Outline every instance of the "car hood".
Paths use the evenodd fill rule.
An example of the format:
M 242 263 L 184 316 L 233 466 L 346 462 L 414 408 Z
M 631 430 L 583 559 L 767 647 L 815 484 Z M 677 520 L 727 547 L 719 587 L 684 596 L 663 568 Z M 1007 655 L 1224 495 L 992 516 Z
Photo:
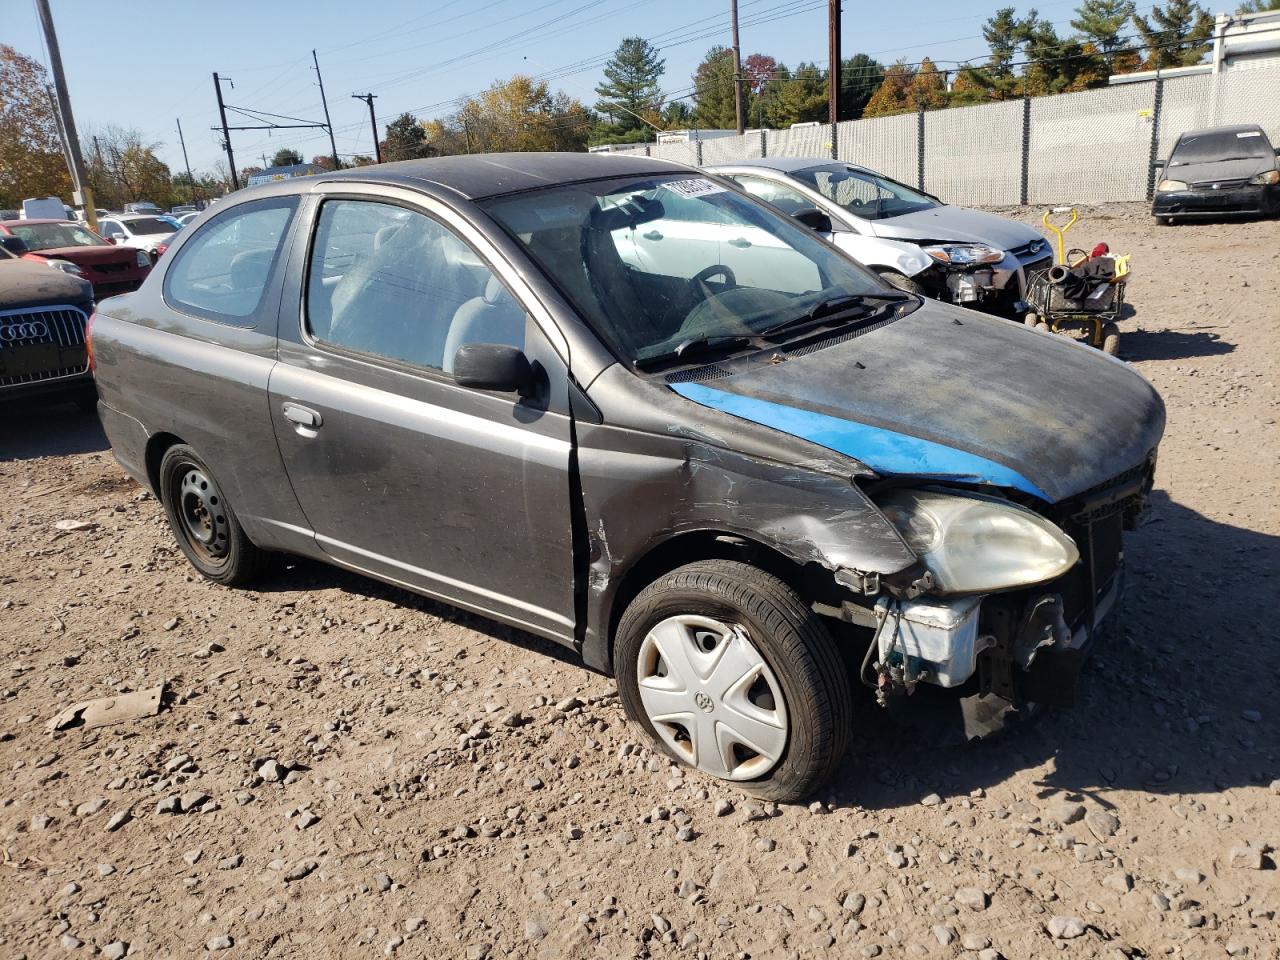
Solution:
M 0 310 L 18 309 L 60 304 L 85 305 L 92 299 L 92 288 L 88 282 L 71 274 L 51 268 L 46 264 L 18 260 L 0 262 Z
M 992 244 L 1004 250 L 1019 247 L 1038 239 L 1043 239 L 1040 233 L 1027 225 L 1002 217 L 980 211 L 946 205 L 871 222 L 870 226 L 877 236 L 899 239 L 973 242 Z
M 676 382 L 671 388 L 690 400 L 784 432 L 857 459 L 879 473 L 989 485 L 1021 490 L 1052 504 L 1075 496 L 1143 463 L 1159 443 L 1165 423 L 1164 403 L 1153 387 L 1126 364 L 1066 338 L 928 300 L 921 309 L 856 336 L 781 362 L 758 361 L 732 365 L 733 375 L 703 382 Z
M 33 255 L 48 259 L 62 259 L 81 265 L 91 265 L 117 263 L 136 264 L 136 254 L 126 248 L 114 245 L 103 246 L 76 246 L 60 248 L 48 248 L 37 251 L 32 251 Z
M 1248 179 L 1258 174 L 1276 168 L 1276 159 L 1261 157 L 1242 158 L 1172 165 L 1162 174 L 1169 179 L 1180 180 L 1190 184 L 1197 182 Z

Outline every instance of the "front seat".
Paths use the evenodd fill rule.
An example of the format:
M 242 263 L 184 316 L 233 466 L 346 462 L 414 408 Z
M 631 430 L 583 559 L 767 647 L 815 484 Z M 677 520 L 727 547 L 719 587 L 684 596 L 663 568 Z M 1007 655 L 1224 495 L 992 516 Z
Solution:
M 490 343 L 511 345 L 523 350 L 525 338 L 525 313 L 504 285 L 495 277 L 491 275 L 482 294 L 463 303 L 455 313 L 450 325 L 444 348 L 443 371 L 452 375 L 455 356 L 459 347 L 469 343 Z

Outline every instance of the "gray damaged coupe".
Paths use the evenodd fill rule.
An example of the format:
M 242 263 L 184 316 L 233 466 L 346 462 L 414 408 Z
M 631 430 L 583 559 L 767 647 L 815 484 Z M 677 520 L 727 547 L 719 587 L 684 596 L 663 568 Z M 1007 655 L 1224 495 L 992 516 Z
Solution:
M 626 711 L 673 759 L 770 799 L 798 800 L 833 775 L 849 737 L 854 693 L 865 686 L 886 700 L 926 683 L 949 688 L 985 715 L 1000 705 L 1069 704 L 1081 660 L 1121 589 L 1123 531 L 1136 525 L 1150 488 L 1165 412 L 1154 388 L 1122 362 L 1051 335 L 896 290 L 782 213 L 689 168 L 644 158 L 566 154 L 449 157 L 357 169 L 239 192 L 181 235 L 139 291 L 105 302 L 90 327 L 102 418 L 119 462 L 159 496 L 179 545 L 199 573 L 223 585 L 245 584 L 284 552 L 330 562 L 556 640 L 616 677 Z M 681 246 L 655 263 L 639 240 L 657 232 Z

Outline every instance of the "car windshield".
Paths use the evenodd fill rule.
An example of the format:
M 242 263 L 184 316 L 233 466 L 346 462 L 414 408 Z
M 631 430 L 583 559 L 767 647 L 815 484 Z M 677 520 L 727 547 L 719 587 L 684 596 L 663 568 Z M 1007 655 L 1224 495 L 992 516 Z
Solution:
M 13 235 L 20 237 L 32 252 L 47 249 L 83 246 L 99 246 L 106 245 L 104 241 L 85 228 L 71 223 L 52 223 L 48 224 L 32 224 L 14 225 L 9 228 Z
M 938 201 L 897 182 L 873 173 L 839 164 L 826 164 L 796 171 L 791 175 L 859 218 L 871 220 L 885 219 L 940 206 Z
M 484 206 L 523 246 L 574 303 L 618 356 L 640 365 L 704 353 L 702 348 L 744 349 L 792 322 L 840 313 L 836 306 L 893 297 L 875 275 L 849 261 L 794 221 L 707 178 L 680 173 L 672 176 L 615 179 L 555 187 L 490 200 Z
M 1261 130 L 1223 131 L 1200 134 L 1187 134 L 1180 139 L 1170 159 L 1170 166 L 1176 166 L 1241 159 L 1266 158 L 1274 155 L 1271 147 Z
M 158 217 L 142 218 L 125 221 L 126 228 L 132 235 L 157 235 L 174 233 L 178 228 L 174 222 L 169 219 Z

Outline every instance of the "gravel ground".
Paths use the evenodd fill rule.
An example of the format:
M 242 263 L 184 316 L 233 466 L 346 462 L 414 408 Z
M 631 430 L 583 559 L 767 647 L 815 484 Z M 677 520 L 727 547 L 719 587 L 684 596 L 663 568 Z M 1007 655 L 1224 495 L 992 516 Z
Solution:
M 584 671 L 551 645 L 391 588 L 311 563 L 297 565 L 255 591 L 229 591 L 192 578 L 154 499 L 122 475 L 94 422 L 66 408 L 12 407 L 0 415 L 0 755 L 0 951 L 4 956 L 271 957 L 979 957 L 1280 957 L 1278 848 L 1280 844 L 1280 634 L 1273 620 L 1280 558 L 1276 367 L 1280 294 L 1280 222 L 1159 227 L 1131 206 L 1089 210 L 1071 238 L 1135 254 L 1122 353 L 1161 389 L 1170 410 L 1151 522 L 1127 541 L 1131 578 L 1118 625 L 1085 672 L 1080 704 L 978 745 L 962 743 L 950 700 L 919 696 L 891 712 L 860 706 L 854 743 L 838 781 L 810 807 L 759 805 L 732 788 L 671 768 L 624 719 L 610 679 Z M 167 681 L 173 702 L 157 716 L 96 730 L 49 734 L 45 723 L 68 703 Z M 73 532 L 54 527 L 68 518 L 93 525 Z

